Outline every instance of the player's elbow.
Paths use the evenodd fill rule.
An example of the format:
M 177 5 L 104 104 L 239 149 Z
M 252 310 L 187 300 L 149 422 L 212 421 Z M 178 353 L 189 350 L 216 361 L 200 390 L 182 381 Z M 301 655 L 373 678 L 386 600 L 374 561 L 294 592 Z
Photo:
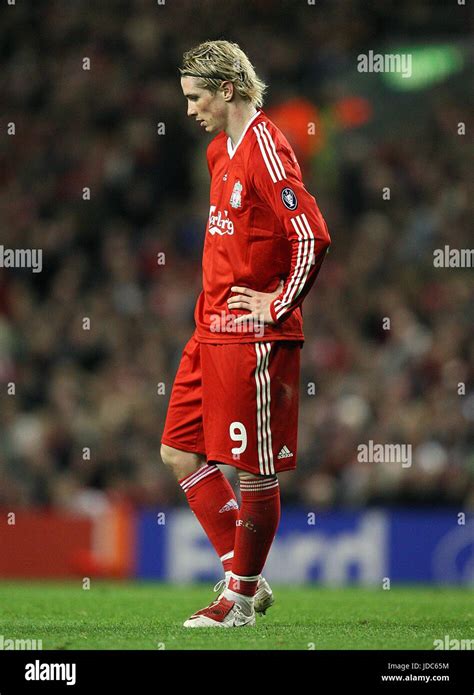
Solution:
M 321 244 L 322 250 L 327 251 L 329 248 L 331 244 L 331 238 L 326 224 L 325 221 L 322 227 L 321 242 Z
M 318 245 L 322 251 L 326 251 L 331 244 L 331 239 L 328 228 L 327 224 L 320 211 L 318 210 L 315 227 Z
M 329 234 L 326 229 L 326 233 L 322 234 L 319 240 L 319 245 L 321 253 L 326 253 L 329 248 L 331 244 L 331 239 Z

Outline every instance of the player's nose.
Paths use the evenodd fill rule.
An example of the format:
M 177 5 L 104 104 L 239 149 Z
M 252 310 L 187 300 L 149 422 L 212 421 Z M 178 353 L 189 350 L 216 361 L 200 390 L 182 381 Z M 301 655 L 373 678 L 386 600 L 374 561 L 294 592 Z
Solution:
M 188 116 L 192 116 L 196 115 L 197 112 L 196 111 L 191 104 L 188 105 L 187 114 Z

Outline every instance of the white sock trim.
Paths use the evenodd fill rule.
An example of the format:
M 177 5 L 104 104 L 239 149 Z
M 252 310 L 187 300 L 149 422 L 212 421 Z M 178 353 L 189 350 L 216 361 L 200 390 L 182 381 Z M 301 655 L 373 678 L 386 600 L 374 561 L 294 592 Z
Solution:
M 236 573 L 231 572 L 231 577 L 236 580 L 245 581 L 249 582 L 258 581 L 260 578 L 260 574 L 255 576 L 241 576 L 234 574 Z
M 202 479 L 219 471 L 218 467 L 214 465 L 209 465 L 204 463 L 196 472 L 188 476 L 180 482 L 180 484 L 184 492 L 187 492 L 188 490 Z
M 277 478 L 270 479 L 266 478 L 261 480 L 253 479 L 247 479 L 240 481 L 240 487 L 241 491 L 262 491 L 279 487 L 279 482 Z
M 234 552 L 233 550 L 228 553 L 220 557 L 220 559 L 222 562 L 228 559 L 230 559 L 234 557 Z

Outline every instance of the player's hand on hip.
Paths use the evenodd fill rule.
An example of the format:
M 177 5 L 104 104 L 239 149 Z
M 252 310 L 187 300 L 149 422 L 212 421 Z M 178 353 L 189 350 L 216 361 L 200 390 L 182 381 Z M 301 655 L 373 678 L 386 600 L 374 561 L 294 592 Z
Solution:
M 231 287 L 231 291 L 237 293 L 230 297 L 227 302 L 229 310 L 240 309 L 250 312 L 235 319 L 235 324 L 243 323 L 248 321 L 250 317 L 257 320 L 263 321 L 267 324 L 274 324 L 270 311 L 270 306 L 273 301 L 281 292 L 285 282 L 282 279 L 276 291 L 270 293 L 260 292 L 245 287 L 235 286 Z

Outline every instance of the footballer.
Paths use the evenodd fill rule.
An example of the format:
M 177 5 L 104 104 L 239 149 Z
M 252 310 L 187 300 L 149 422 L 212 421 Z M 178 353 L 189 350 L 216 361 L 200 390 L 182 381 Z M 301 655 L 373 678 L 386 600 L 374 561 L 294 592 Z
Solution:
M 192 510 L 221 560 L 225 578 L 216 585 L 217 599 L 185 620 L 185 628 L 254 626 L 256 612 L 264 613 L 273 603 L 273 593 L 262 572 L 281 518 L 278 473 L 296 468 L 300 354 L 304 339 L 301 306 L 314 282 L 330 244 L 328 229 L 314 198 L 303 185 L 299 164 L 287 139 L 262 110 L 265 87 L 247 56 L 234 42 L 209 40 L 185 53 L 180 71 L 182 92 L 187 101 L 187 112 L 208 134 L 215 134 L 206 151 L 210 180 L 210 206 L 203 251 L 203 287 L 195 307 L 195 332 L 185 346 L 172 390 L 162 439 L 161 456 L 176 476 Z M 241 496 L 240 508 L 233 489 L 217 464 L 231 465 L 238 470 Z

